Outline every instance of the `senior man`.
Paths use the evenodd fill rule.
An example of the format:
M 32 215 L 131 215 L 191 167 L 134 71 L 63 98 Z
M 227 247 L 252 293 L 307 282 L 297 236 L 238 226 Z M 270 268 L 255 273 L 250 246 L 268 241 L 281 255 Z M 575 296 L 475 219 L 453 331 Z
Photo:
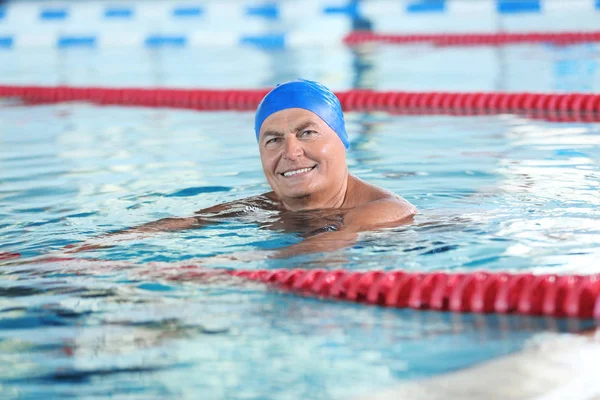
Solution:
M 356 234 L 361 231 L 396 226 L 410 222 L 417 211 L 415 207 L 398 195 L 365 182 L 349 173 L 346 161 L 346 151 L 350 145 L 339 100 L 328 88 L 316 82 L 299 79 L 278 85 L 265 96 L 258 107 L 255 118 L 255 129 L 263 170 L 272 191 L 261 195 L 222 204 L 198 211 L 193 217 L 164 219 L 123 231 L 105 235 L 103 239 L 114 238 L 118 240 L 131 234 L 138 235 L 152 232 L 193 228 L 234 218 L 258 222 L 261 227 L 283 230 L 302 234 L 305 238 L 301 242 L 273 253 L 267 256 L 284 257 L 297 254 L 333 250 L 349 245 L 356 240 Z M 75 252 L 106 246 L 106 242 L 78 246 L 70 251 Z

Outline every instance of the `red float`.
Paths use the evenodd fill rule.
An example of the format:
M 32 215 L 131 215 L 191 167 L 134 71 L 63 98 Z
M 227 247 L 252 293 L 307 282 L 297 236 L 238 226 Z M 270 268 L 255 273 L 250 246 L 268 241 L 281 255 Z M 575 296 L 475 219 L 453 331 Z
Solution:
M 397 45 L 428 43 L 437 46 L 496 46 L 529 43 L 552 43 L 558 45 L 570 45 L 578 43 L 595 42 L 600 42 L 600 32 L 596 31 L 586 32 L 542 32 L 520 33 L 475 33 L 453 34 L 390 34 L 359 31 L 355 31 L 347 35 L 344 39 L 344 43 L 350 46 L 354 46 L 365 43 L 381 43 Z
M 575 93 L 555 94 L 487 92 L 469 93 L 435 92 L 381 92 L 365 90 L 351 90 L 336 93 L 345 111 L 384 111 L 401 115 L 426 115 L 441 114 L 461 116 L 507 114 L 523 115 L 530 118 L 543 119 L 554 122 L 600 122 L 600 95 Z M 38 104 L 77 101 L 85 101 L 102 105 L 113 105 L 180 108 L 204 111 L 237 110 L 242 111 L 254 110 L 269 89 L 249 90 L 211 90 L 103 88 L 44 87 L 34 86 L 0 86 L 0 98 L 17 98 L 28 104 Z

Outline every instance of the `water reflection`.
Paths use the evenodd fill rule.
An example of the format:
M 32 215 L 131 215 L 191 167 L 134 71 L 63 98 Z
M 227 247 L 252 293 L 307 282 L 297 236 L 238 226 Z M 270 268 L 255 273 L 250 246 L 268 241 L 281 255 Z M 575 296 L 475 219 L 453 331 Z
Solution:
M 596 172 L 600 147 L 595 125 L 565 125 L 561 126 L 532 122 L 514 126 L 506 135 L 511 142 L 511 150 L 500 162 L 498 171 L 504 178 L 499 187 L 522 212 L 516 213 L 501 224 L 500 236 L 515 238 L 515 243 L 506 249 L 505 255 L 530 258 L 540 271 L 546 267 L 554 269 L 559 266 L 561 271 L 570 271 L 584 273 L 598 272 L 592 261 L 600 254 L 597 249 L 600 242 L 600 228 L 589 218 L 600 203 L 597 191 L 600 186 L 600 177 Z M 557 247 L 562 249 L 562 254 L 555 258 Z
M 148 281 L 147 264 L 127 268 L 127 277 L 114 275 L 120 268 L 72 262 L 42 273 L 38 270 L 35 276 L 18 275 L 25 287 L 32 277 L 40 288 L 56 280 L 56 275 L 78 276 L 79 289 L 59 298 L 52 290 L 35 294 L 41 306 L 26 305 L 30 296 L 25 292 L 15 300 L 23 306 L 1 309 L 6 326 L 2 331 L 2 352 L 12 360 L 13 369 L 0 368 L 1 379 L 8 388 L 18 387 L 25 393 L 46 393 L 50 395 L 85 394 L 97 387 L 113 387 L 123 380 L 135 382 L 136 389 L 150 395 L 160 388 L 166 396 L 201 388 L 217 398 L 222 391 L 244 390 L 256 396 L 270 395 L 275 392 L 288 396 L 308 395 L 315 386 L 332 389 L 335 398 L 363 392 L 374 385 L 388 385 L 400 378 L 420 377 L 454 369 L 519 349 L 522 340 L 539 331 L 576 331 L 594 326 L 587 321 L 494 315 L 460 314 L 387 309 L 335 302 L 329 302 L 269 291 L 260 285 L 244 283 L 233 278 L 208 281 L 204 277 L 177 284 L 156 274 Z M 172 288 L 167 292 L 142 284 L 162 282 Z M 110 290 L 99 296 L 87 296 L 99 286 Z M 32 321 L 28 326 L 18 321 L 20 314 Z M 196 382 L 185 379 L 191 375 L 203 377 Z M 306 385 L 297 380 L 298 374 L 305 376 Z M 469 348 L 479 350 L 467 354 Z
M 247 220 L 198 230 L 171 233 L 123 243 L 111 249 L 80 255 L 109 261 L 78 260 L 20 265 L 4 259 L 0 268 L 0 351 L 6 361 L 0 369 L 3 390 L 31 397 L 90 396 L 125 387 L 149 397 L 193 397 L 201 392 L 218 398 L 234 392 L 261 398 L 279 392 L 283 398 L 310 397 L 316 387 L 327 389 L 327 397 L 342 398 L 407 379 L 454 370 L 519 349 L 532 334 L 546 330 L 573 331 L 589 327 L 586 321 L 506 316 L 468 315 L 388 309 L 308 298 L 272 290 L 261 285 L 183 268 L 186 259 L 276 245 L 301 238 L 262 228 Z M 361 234 L 355 247 L 300 259 L 243 264 L 244 268 L 342 267 L 357 270 L 467 270 L 590 271 L 596 264 L 598 243 L 597 204 L 599 148 L 596 125 L 557 125 L 505 116 L 469 118 L 441 117 L 395 117 L 372 114 L 353 125 L 354 137 L 364 136 L 373 141 L 349 154 L 353 170 L 361 177 L 405 196 L 423 211 L 412 226 Z M 191 112 L 61 105 L 32 108 L 16 107 L 0 109 L 5 123 L 0 151 L 2 165 L 0 251 L 38 255 L 109 231 L 169 216 L 182 216 L 216 203 L 258 194 L 266 189 L 252 135 L 238 134 L 251 124 L 252 114 L 239 113 L 200 114 Z M 15 133 L 32 131 L 32 139 L 22 139 Z M 49 192 L 50 181 L 62 187 Z

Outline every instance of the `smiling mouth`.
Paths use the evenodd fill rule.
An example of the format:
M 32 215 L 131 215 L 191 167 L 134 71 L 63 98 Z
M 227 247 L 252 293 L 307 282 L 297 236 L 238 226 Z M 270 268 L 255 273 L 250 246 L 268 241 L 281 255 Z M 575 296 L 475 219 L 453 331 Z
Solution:
M 279 174 L 282 175 L 284 177 L 290 177 L 307 173 L 311 171 L 315 168 L 316 168 L 316 164 L 315 166 L 297 169 L 295 170 L 286 171 L 286 172 Z

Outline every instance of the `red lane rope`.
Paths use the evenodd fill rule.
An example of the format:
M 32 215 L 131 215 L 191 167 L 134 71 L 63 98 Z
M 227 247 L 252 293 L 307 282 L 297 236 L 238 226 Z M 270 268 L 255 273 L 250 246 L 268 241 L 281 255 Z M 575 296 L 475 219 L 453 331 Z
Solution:
M 497 313 L 511 313 L 525 315 L 539 315 L 600 320 L 600 274 L 588 275 L 561 275 L 551 274 L 535 275 L 531 273 L 492 273 L 480 271 L 460 273 L 389 271 L 374 271 L 360 272 L 341 270 L 306 269 L 238 270 L 225 270 L 193 265 L 156 266 L 151 263 L 146 273 L 150 276 L 176 281 L 194 281 L 214 282 L 215 277 L 230 276 L 260 282 L 282 289 L 305 295 L 391 307 L 458 312 Z M 36 262 L 89 262 L 94 260 L 70 258 L 50 257 Z M 20 258 L 20 253 L 0 253 L 0 260 L 7 261 Z M 106 260 L 98 260 L 101 266 L 110 267 L 114 263 Z
M 0 85 L 0 98 L 19 98 L 30 104 L 56 103 L 60 102 L 83 101 L 104 105 L 115 105 L 184 108 L 200 110 L 254 110 L 269 89 L 249 90 L 213 90 L 199 89 L 195 90 L 179 89 L 112 88 L 88 87 L 76 87 L 10 86 Z
M 493 46 L 526 43 L 552 43 L 560 45 L 565 45 L 588 42 L 600 42 L 600 31 L 580 32 L 556 32 L 552 33 L 546 32 L 517 33 L 445 34 L 388 34 L 359 31 L 349 33 L 344 39 L 344 43 L 348 45 L 353 46 L 363 43 L 375 42 L 399 45 L 421 43 L 430 43 L 437 46 L 475 46 L 482 45 Z
M 383 272 L 379 271 L 355 272 L 340 270 L 307 270 L 299 269 L 279 270 L 236 270 L 227 272 L 236 277 L 258 281 L 291 291 L 314 296 L 399 308 L 424 309 L 459 312 L 510 313 L 526 315 L 543 315 L 557 317 L 600 318 L 600 275 L 579 276 L 575 275 L 543 275 L 476 272 L 457 274 L 434 272 L 423 273 L 398 271 Z
M 366 90 L 351 90 L 336 93 L 345 111 L 385 111 L 397 114 L 424 115 L 445 114 L 463 116 L 505 114 L 516 114 L 534 118 L 540 118 L 556 122 L 600 122 L 600 95 L 574 93 L 554 94 L 485 92 L 462 93 L 444 92 L 381 92 Z M 81 87 L 0 86 L 0 98 L 19 98 L 28 104 L 53 103 L 71 101 L 84 101 L 104 105 L 144 106 L 151 107 L 168 107 L 210 111 L 225 110 L 233 110 L 246 111 L 255 110 L 263 96 L 267 93 L 269 89 L 248 90 L 160 89 L 108 88 Z

